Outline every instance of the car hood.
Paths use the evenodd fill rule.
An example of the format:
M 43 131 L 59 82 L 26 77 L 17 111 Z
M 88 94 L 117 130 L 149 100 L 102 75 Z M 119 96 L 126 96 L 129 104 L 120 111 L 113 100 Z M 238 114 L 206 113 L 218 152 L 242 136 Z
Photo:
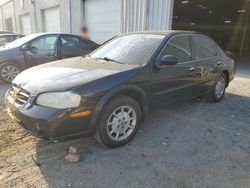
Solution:
M 93 60 L 89 58 L 75 57 L 77 58 L 72 58 L 53 62 L 31 68 L 26 70 L 21 73 L 14 79 L 13 83 L 24 89 L 34 95 L 44 92 L 53 91 L 63 91 L 68 90 L 86 83 L 121 72 L 138 67 L 134 65 L 119 64 L 117 63 L 108 62 L 100 60 Z

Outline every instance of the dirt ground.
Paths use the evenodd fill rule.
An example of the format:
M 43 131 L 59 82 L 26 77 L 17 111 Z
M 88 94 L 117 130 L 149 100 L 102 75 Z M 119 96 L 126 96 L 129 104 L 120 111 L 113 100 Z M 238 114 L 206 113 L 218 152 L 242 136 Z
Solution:
M 9 119 L 3 107 L 0 107 L 0 187 L 76 187 L 147 187 L 194 188 L 198 187 L 215 188 L 250 188 L 250 79 L 237 78 L 230 84 L 225 97 L 220 103 L 212 104 L 202 101 L 195 100 L 182 104 L 175 105 L 151 114 L 141 128 L 135 139 L 128 145 L 115 149 L 109 149 L 99 145 L 93 138 L 88 138 L 65 142 L 52 144 L 33 137 L 23 131 L 16 123 Z M 65 163 L 64 158 L 70 145 L 77 147 L 81 155 L 81 161 L 73 164 Z

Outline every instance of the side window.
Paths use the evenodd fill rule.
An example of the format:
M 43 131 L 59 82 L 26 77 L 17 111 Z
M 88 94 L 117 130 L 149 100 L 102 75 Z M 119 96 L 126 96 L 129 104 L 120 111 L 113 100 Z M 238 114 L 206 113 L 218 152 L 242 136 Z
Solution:
M 4 37 L 0 37 L 0 45 L 4 45 L 6 43 L 6 39 Z
M 176 57 L 178 59 L 179 63 L 187 62 L 192 60 L 192 52 L 190 44 L 190 40 L 189 40 L 188 36 L 177 36 L 170 40 L 170 41 L 166 47 L 161 55 L 161 56 L 168 55 L 172 55 Z
M 14 41 L 16 36 L 2 36 L 4 37 L 0 37 L 0 45 L 5 45 L 3 44 L 9 43 L 13 41 Z
M 65 36 L 62 36 L 61 39 L 62 47 L 72 47 L 81 45 L 81 41 L 82 42 L 78 37 L 63 35 Z
M 208 38 L 200 36 L 193 36 L 193 41 L 196 52 L 196 55 L 195 60 L 202 59 L 213 57 L 217 55 L 217 49 L 214 44 L 214 43 L 209 40 Z
M 55 36 L 44 36 L 39 38 L 32 41 L 32 42 L 30 46 L 31 49 L 34 50 L 53 50 L 55 49 L 57 37 Z

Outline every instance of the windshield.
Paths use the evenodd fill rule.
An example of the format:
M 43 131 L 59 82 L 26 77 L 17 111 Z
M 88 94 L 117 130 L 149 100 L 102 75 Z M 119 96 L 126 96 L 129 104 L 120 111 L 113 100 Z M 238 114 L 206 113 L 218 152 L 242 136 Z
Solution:
M 145 64 L 149 59 L 160 44 L 165 36 L 164 35 L 142 34 L 132 34 L 130 35 L 125 35 L 114 39 L 98 49 L 90 55 L 90 58 L 99 59 L 110 59 L 110 60 L 126 64 L 141 65 Z
M 26 36 L 16 40 L 10 43 L 5 46 L 7 48 L 13 48 L 21 46 L 33 39 L 41 35 L 42 34 L 32 34 L 27 36 Z

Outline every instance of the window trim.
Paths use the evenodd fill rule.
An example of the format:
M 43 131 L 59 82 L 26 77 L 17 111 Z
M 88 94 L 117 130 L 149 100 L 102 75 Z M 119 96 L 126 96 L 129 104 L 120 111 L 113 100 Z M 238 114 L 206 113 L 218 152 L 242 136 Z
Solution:
M 191 44 L 192 44 L 191 38 L 189 37 L 193 34 L 176 34 L 178 35 L 171 36 L 168 40 L 167 42 L 162 49 L 156 59 L 156 62 L 160 61 L 161 54 L 162 54 L 164 50 L 167 46 L 174 38 L 183 36 L 187 36 L 188 39 L 190 44 L 191 54 L 191 61 L 182 62 L 177 64 L 178 65 L 189 63 L 194 61 L 193 56 L 194 55 L 193 50 L 194 50 Z
M 63 39 L 61 38 L 65 36 L 68 37 L 74 37 L 78 39 L 79 39 L 80 44 L 77 46 L 88 45 L 88 44 L 92 45 L 91 40 L 88 40 L 84 39 L 77 35 L 69 34 L 60 34 L 59 38 L 58 39 L 60 46 L 61 49 L 63 47 L 61 39 Z
M 208 37 L 204 35 L 197 34 L 193 34 L 191 37 L 191 39 L 192 41 L 195 54 L 196 57 L 197 52 L 196 48 L 194 44 L 194 37 L 198 37 L 205 38 L 210 41 L 213 45 L 216 51 L 216 54 L 213 56 L 205 58 L 198 59 L 194 59 L 194 61 L 200 61 L 214 58 L 218 56 L 219 52 L 219 50 L 216 43 L 211 39 Z

